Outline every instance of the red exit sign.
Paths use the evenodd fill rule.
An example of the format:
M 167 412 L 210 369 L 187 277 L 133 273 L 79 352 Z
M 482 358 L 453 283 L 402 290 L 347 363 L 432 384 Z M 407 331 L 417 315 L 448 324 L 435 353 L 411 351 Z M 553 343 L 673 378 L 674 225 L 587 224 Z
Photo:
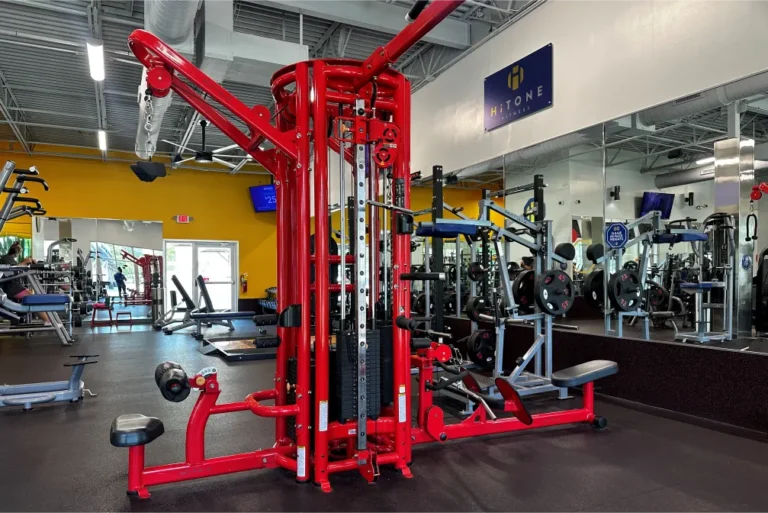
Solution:
M 190 223 L 193 219 L 191 216 L 185 215 L 177 215 L 173 217 L 175 221 L 180 224 L 186 224 Z

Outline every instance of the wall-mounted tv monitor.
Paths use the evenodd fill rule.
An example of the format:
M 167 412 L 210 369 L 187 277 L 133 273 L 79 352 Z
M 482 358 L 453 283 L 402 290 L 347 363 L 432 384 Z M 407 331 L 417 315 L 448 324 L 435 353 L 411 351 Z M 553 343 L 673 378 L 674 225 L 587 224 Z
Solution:
M 253 186 L 249 188 L 250 194 L 255 212 L 268 212 L 275 211 L 277 206 L 275 185 L 263 185 L 261 186 Z
M 675 196 L 674 194 L 655 192 L 644 192 L 639 213 L 639 217 L 642 217 L 652 211 L 660 211 L 662 219 L 669 219 L 673 205 Z

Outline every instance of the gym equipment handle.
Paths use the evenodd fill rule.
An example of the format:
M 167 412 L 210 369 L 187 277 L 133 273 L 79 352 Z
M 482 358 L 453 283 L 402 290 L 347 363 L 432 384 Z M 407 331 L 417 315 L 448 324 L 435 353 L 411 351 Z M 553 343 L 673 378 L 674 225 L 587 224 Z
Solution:
M 442 281 L 446 280 L 446 273 L 442 272 L 412 272 L 410 273 L 404 273 L 400 274 L 400 279 L 404 281 Z
M 18 197 L 14 199 L 14 202 L 20 202 L 33 203 L 37 206 L 34 208 L 38 210 L 42 209 L 42 206 L 40 200 L 36 198 L 34 198 Z
M 429 2 L 429 0 L 417 0 L 408 12 L 405 17 L 406 22 L 410 24 L 411 23 L 416 20 L 423 10 L 425 9 Z
M 36 167 L 34 166 L 33 166 L 28 169 L 16 169 L 12 172 L 15 174 L 23 175 L 28 176 L 37 175 L 38 171 Z
M 32 182 L 39 183 L 43 185 L 45 191 L 49 191 L 49 186 L 46 181 L 42 178 L 36 176 L 32 176 L 26 175 L 21 177 L 20 178 L 19 176 L 18 181 L 25 182 Z
M 22 187 L 16 188 L 12 188 L 4 187 L 2 191 L 2 192 L 10 194 L 25 194 L 29 192 L 26 188 Z
M 431 337 L 453 338 L 450 333 L 439 332 L 427 329 L 424 323 L 413 320 L 408 318 L 403 315 L 401 315 L 396 318 L 396 324 L 399 328 L 410 331 L 414 333 L 423 333 Z

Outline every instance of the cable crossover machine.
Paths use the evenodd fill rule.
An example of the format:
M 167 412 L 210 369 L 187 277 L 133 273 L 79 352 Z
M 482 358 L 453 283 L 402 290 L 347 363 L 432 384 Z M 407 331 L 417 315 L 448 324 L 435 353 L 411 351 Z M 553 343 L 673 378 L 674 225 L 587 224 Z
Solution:
M 276 111 L 274 125 L 267 106 L 248 107 L 155 36 L 140 29 L 131 33 L 128 46 L 147 70 L 148 97 L 163 97 L 174 91 L 272 174 L 277 191 L 278 337 L 274 387 L 249 394 L 243 401 L 217 404 L 221 389 L 215 368 L 209 367 L 189 376 L 178 363 L 163 362 L 154 374 L 162 395 L 174 403 L 185 399 L 193 388 L 199 392 L 187 426 L 184 462 L 145 467 L 145 446 L 165 432 L 161 419 L 135 414 L 116 417 L 110 430 L 111 445 L 128 448 L 128 493 L 147 499 L 150 486 L 262 468 L 283 468 L 294 474 L 297 483 L 312 482 L 329 493 L 331 474 L 356 470 L 369 482 L 375 481 L 381 466 L 392 466 L 405 477 L 411 477 L 412 447 L 420 444 L 573 423 L 601 423 L 594 413 L 593 381 L 618 371 L 614 362 L 590 362 L 551 374 L 552 388 L 583 387 L 583 403 L 574 409 L 530 415 L 515 388 L 500 375 L 496 380 L 499 396 L 483 397 L 481 391 L 473 392 L 485 404 L 459 423 L 446 423 L 442 410 L 431 402 L 435 386 L 422 377 L 416 380 L 419 407 L 414 423 L 412 370 L 427 372 L 451 359 L 450 335 L 437 332 L 409 316 L 412 281 L 445 280 L 445 273 L 410 272 L 411 236 L 415 227 L 410 211 L 411 88 L 406 77 L 390 68 L 397 59 L 460 5 L 463 1 L 417 1 L 409 15 L 413 22 L 365 60 L 321 59 L 293 64 L 277 71 L 270 82 Z M 272 447 L 239 454 L 206 458 L 205 429 L 209 416 L 245 411 L 275 419 L 275 442 Z M 342 201 L 353 198 L 342 211 L 342 239 L 349 238 L 349 249 L 332 256 L 329 250 L 329 150 L 340 155 L 341 175 L 351 166 L 353 183 L 339 185 Z M 377 273 L 380 265 L 392 270 L 393 284 L 386 306 L 394 322 L 376 322 L 373 309 L 379 294 Z M 332 328 L 330 321 L 330 295 L 340 293 L 342 321 Z M 347 265 L 355 271 L 348 277 L 341 271 L 339 283 L 330 283 L 330 266 Z M 392 253 L 379 263 L 379 237 L 382 226 Z M 372 203 L 379 195 L 380 180 L 392 194 L 384 194 L 389 210 Z M 461 371 L 448 381 L 455 383 L 467 377 Z M 311 217 L 315 217 L 313 245 L 310 240 Z M 268 141 L 274 147 L 265 149 L 260 145 Z

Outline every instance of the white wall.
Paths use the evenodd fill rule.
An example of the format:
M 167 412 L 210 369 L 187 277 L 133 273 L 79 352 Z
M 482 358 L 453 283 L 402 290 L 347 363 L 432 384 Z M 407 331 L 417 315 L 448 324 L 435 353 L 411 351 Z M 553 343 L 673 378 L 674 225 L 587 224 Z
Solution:
M 126 222 L 117 220 L 103 220 L 99 219 L 97 229 L 97 241 L 148 249 L 162 250 L 162 222 L 157 222 L 147 223 L 139 221 L 130 221 Z
M 768 40 L 765 24 L 768 19 L 768 2 L 672 1 L 645 1 L 597 2 L 576 0 L 547 2 L 451 67 L 434 81 L 414 94 L 412 105 L 412 170 L 429 175 L 433 164 L 441 164 L 450 171 L 650 107 L 768 69 L 768 52 L 748 51 L 744 49 L 766 47 Z M 483 82 L 484 78 L 549 43 L 554 44 L 554 107 L 487 133 L 483 130 Z

